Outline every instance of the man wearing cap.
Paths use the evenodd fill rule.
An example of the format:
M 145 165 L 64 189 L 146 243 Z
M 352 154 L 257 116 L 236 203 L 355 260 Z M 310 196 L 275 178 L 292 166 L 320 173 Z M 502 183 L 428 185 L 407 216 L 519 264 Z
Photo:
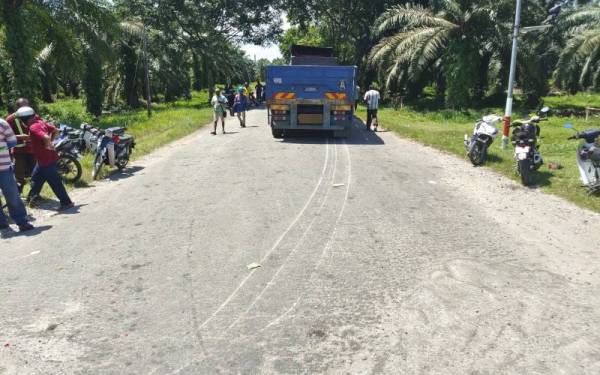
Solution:
M 17 138 L 17 145 L 11 150 L 14 161 L 14 171 L 16 180 L 20 191 L 22 191 L 26 178 L 30 177 L 35 165 L 35 159 L 29 138 L 29 127 L 16 117 L 16 112 L 6 117 L 6 121 L 11 127 Z M 17 110 L 23 107 L 29 106 L 29 101 L 25 98 L 20 98 L 15 102 Z
M 26 209 L 21 199 L 16 181 L 14 175 L 9 149 L 17 145 L 17 139 L 9 124 L 0 118 L 0 189 L 6 200 L 10 215 L 13 220 L 18 226 L 21 232 L 32 230 L 33 226 L 28 222 Z M 9 228 L 8 220 L 0 207 L 0 230 L 4 230 Z
M 58 154 L 55 150 L 53 144 L 53 140 L 58 131 L 54 126 L 43 121 L 38 117 L 35 116 L 34 110 L 30 107 L 22 107 L 17 110 L 16 116 L 29 127 L 30 137 L 33 152 L 37 163 L 33 171 L 31 179 L 31 189 L 28 196 L 28 201 L 31 202 L 37 198 L 44 184 L 47 181 L 54 193 L 60 201 L 60 211 L 72 208 L 74 205 L 67 193 L 57 169 L 56 164 L 59 158 Z

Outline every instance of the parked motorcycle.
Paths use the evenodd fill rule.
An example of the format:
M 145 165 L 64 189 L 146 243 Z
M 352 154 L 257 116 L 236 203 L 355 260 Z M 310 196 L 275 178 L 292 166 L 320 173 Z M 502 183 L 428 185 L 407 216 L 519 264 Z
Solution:
M 565 128 L 572 129 L 576 131 L 576 134 L 568 138 L 568 140 L 584 140 L 579 145 L 577 149 L 577 162 L 580 174 L 580 179 L 590 194 L 595 194 L 600 193 L 600 143 L 597 141 L 600 136 L 600 129 L 590 129 L 580 132 L 575 129 L 571 123 L 565 124 Z
M 529 186 L 532 181 L 531 172 L 538 170 L 543 164 L 543 160 L 539 151 L 538 140 L 540 133 L 539 123 L 542 121 L 547 121 L 547 118 L 542 118 L 541 115 L 547 115 L 550 109 L 548 107 L 544 107 L 534 116 L 527 120 L 516 120 L 510 126 L 514 128 L 512 135 L 512 143 L 515 147 L 514 151 L 514 155 L 516 163 L 516 172 L 520 175 L 523 186 Z
M 94 153 L 95 155 L 98 142 L 99 135 L 100 133 L 100 129 L 95 128 L 90 125 L 86 123 L 82 123 L 80 127 L 81 131 L 80 137 L 83 145 L 83 149 L 87 152 Z
M 469 158 L 474 166 L 478 166 L 484 164 L 487 158 L 488 150 L 491 145 L 498 134 L 498 130 L 496 124 L 503 118 L 494 114 L 490 114 L 477 121 L 471 137 L 465 134 L 464 139 L 464 144 Z
M 100 175 L 100 170 L 104 164 L 123 170 L 128 164 L 132 150 L 135 146 L 134 137 L 125 133 L 125 127 L 112 127 L 105 130 L 99 130 L 96 151 L 96 156 L 93 165 L 92 175 L 93 179 L 98 179 Z
M 80 161 L 81 158 L 79 149 L 76 143 L 68 138 L 63 138 L 55 141 L 54 143 L 54 147 L 59 156 L 59 160 L 57 162 L 57 166 L 58 172 L 62 177 L 65 182 L 72 183 L 79 181 L 82 175 L 82 167 Z

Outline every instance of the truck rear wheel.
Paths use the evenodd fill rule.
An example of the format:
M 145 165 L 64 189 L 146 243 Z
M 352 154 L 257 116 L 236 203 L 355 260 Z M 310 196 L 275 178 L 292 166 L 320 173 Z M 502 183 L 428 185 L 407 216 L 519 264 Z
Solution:
M 272 134 L 274 138 L 279 139 L 283 138 L 284 135 L 282 130 L 277 130 L 279 129 L 272 128 Z

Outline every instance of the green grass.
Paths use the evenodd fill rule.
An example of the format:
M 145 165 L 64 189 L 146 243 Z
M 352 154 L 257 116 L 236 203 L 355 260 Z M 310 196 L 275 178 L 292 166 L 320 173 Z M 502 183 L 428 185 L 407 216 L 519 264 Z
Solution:
M 549 121 L 541 123 L 541 151 L 545 164 L 539 171 L 534 173 L 534 183 L 544 191 L 567 199 L 580 206 L 600 212 L 600 197 L 589 196 L 581 185 L 575 157 L 578 142 L 566 140 L 573 132 L 563 127 L 566 122 L 572 122 L 577 129 L 600 128 L 600 118 L 594 118 L 587 122 L 582 118 L 568 118 L 550 117 Z M 468 164 L 463 143 L 464 134 L 471 134 L 475 121 L 483 115 L 492 112 L 502 114 L 502 109 L 491 109 L 478 111 L 458 112 L 444 110 L 440 111 L 418 112 L 408 107 L 401 110 L 382 108 L 379 112 L 379 121 L 382 126 L 394 131 L 400 135 L 417 141 L 423 144 L 463 157 Z M 500 136 L 491 147 L 487 166 L 505 175 L 514 180 L 518 180 L 514 167 L 513 151 L 512 144 L 505 151 L 500 148 Z M 556 162 L 564 167 L 558 170 L 550 170 L 547 165 L 551 162 Z M 556 99 L 552 98 L 555 102 L 568 103 L 568 96 Z M 581 103 L 586 100 L 582 95 L 577 95 L 574 102 Z M 358 113 L 361 118 L 366 118 L 366 111 L 363 106 Z M 596 101 L 600 100 L 600 95 L 591 98 Z M 545 104 L 553 101 L 548 97 Z
M 553 96 L 549 96 L 544 99 L 544 103 L 549 106 L 553 108 L 571 108 L 580 110 L 584 110 L 588 107 L 596 108 L 600 108 L 600 95 L 591 93 L 579 93 L 575 95 Z
M 117 126 L 127 126 L 127 132 L 135 136 L 136 146 L 133 152 L 132 159 L 134 160 L 155 150 L 160 147 L 192 133 L 211 121 L 212 117 L 212 110 L 207 103 L 207 92 L 194 92 L 190 101 L 179 101 L 172 103 L 153 105 L 153 117 L 148 118 L 145 108 L 124 112 L 104 115 L 96 119 L 85 112 L 85 106 L 82 100 L 75 99 L 63 100 L 42 106 L 40 112 L 44 118 L 50 117 L 57 123 L 63 123 L 78 128 L 82 122 L 87 122 L 102 128 Z M 83 177 L 76 187 L 86 186 L 92 181 L 91 172 L 94 155 L 86 154 L 82 159 Z M 43 197 L 54 197 L 47 184 L 42 192 Z M 115 171 L 103 168 L 104 175 Z M 68 186 L 69 190 L 74 186 Z

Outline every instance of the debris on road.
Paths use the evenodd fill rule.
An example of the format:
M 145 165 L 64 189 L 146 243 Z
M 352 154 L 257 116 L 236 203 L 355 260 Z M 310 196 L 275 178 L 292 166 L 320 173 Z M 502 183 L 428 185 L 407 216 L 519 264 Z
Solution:
M 550 162 L 548 165 L 548 168 L 551 170 L 558 170 L 563 168 L 561 164 L 559 163 L 554 162 Z
M 247 265 L 248 270 L 253 270 L 261 267 L 261 265 L 257 263 L 254 262 Z
M 344 183 L 336 183 L 338 184 L 333 184 L 333 187 L 341 187 L 345 185 Z

